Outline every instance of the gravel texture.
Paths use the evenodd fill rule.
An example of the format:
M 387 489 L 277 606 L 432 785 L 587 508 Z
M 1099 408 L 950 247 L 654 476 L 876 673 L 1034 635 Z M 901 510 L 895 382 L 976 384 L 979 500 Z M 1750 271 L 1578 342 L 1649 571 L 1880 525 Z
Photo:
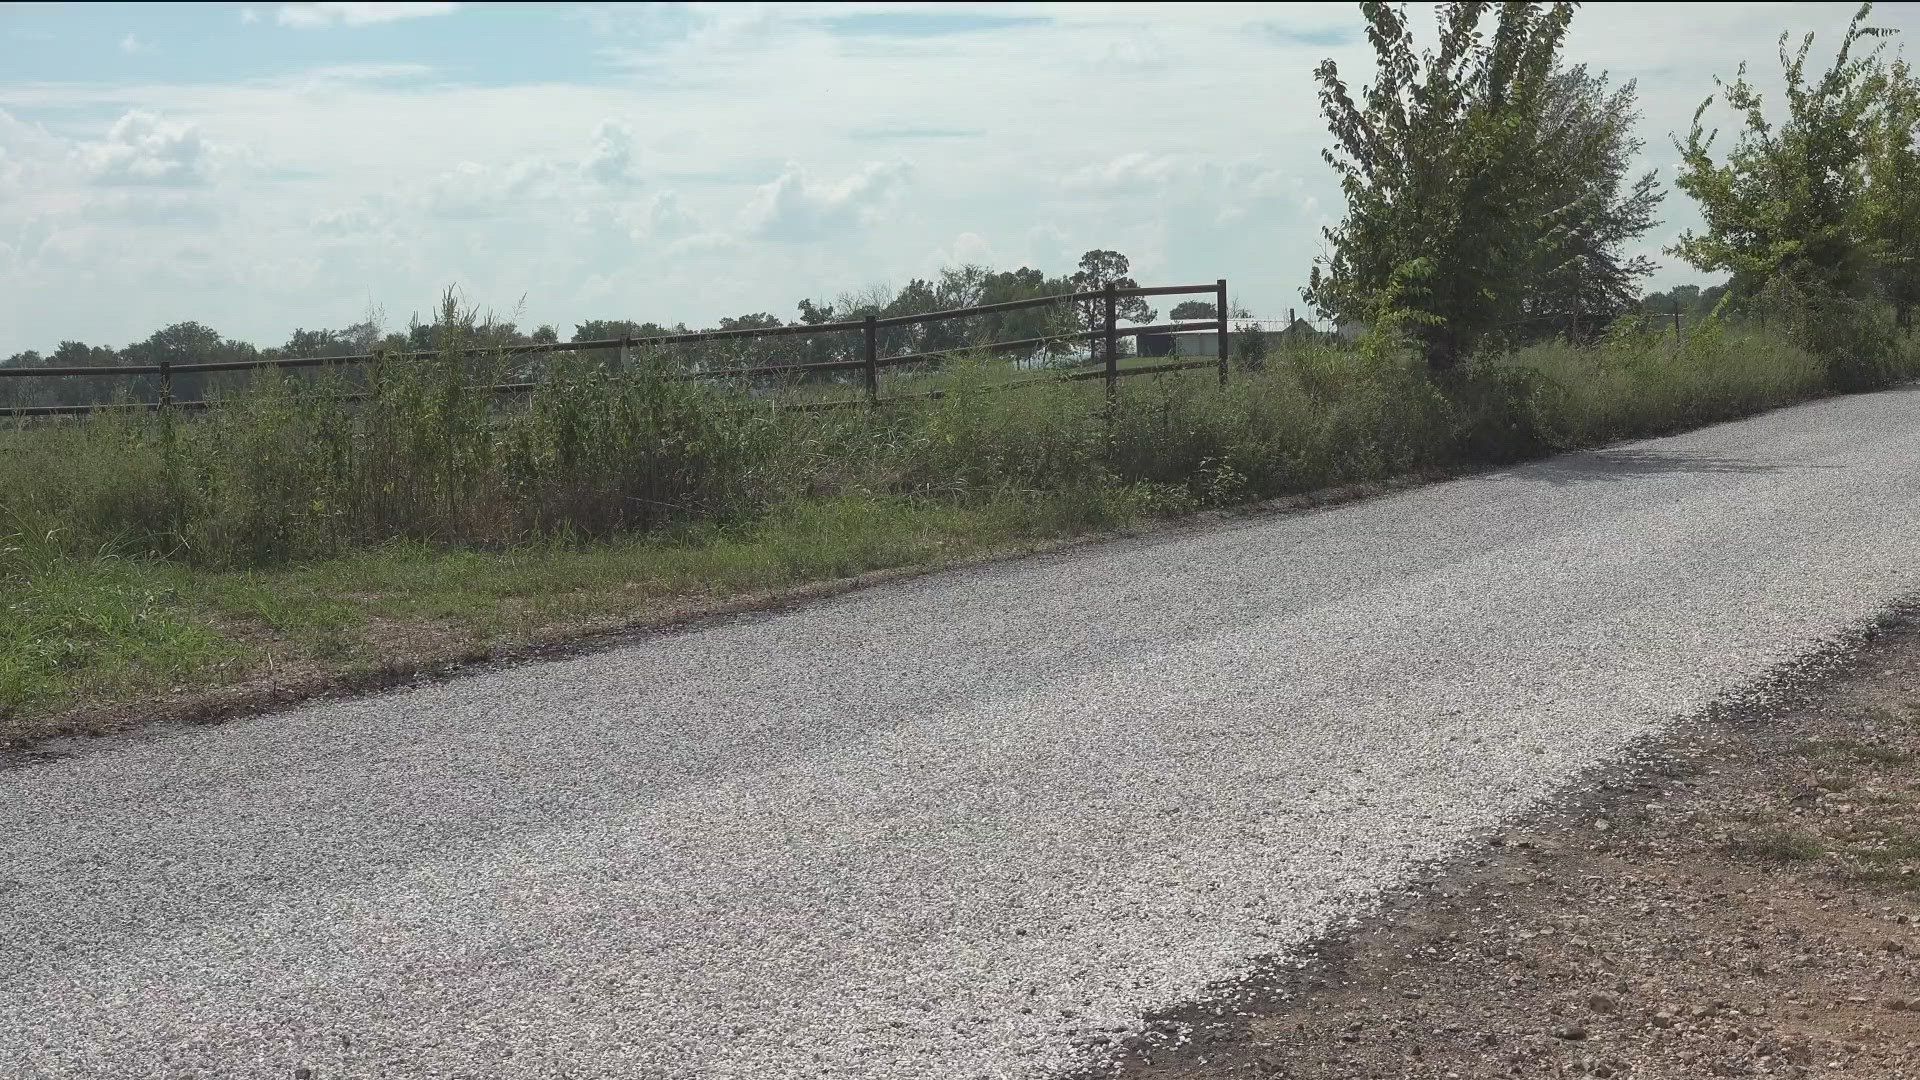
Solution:
M 1090 1069 L 1075 1080 L 1461 1080 L 1576 1078 L 1651 1080 L 1745 1077 L 1911 1080 L 1920 1074 L 1920 700 L 1920 606 L 1886 618 L 1871 639 L 1794 670 L 1764 705 L 1722 709 L 1636 746 L 1630 760 L 1588 774 L 1577 790 L 1435 867 L 1358 923 L 1204 1001 L 1166 1010 L 1146 1035 L 1128 1039 L 1116 1067 Z
M 1914 524 L 1920 493 L 1920 394 L 1899 391 L 1820 402 L 1694 433 L 1568 457 L 1334 509 L 1089 548 L 919 580 L 585 656 L 209 728 L 103 741 L 72 757 L 0 772 L 0 1076 L 15 1077 L 717 1077 L 1035 1077 L 1087 1063 L 1149 1013 L 1317 936 L 1428 859 L 1448 853 L 1649 733 L 1865 622 L 1920 584 Z

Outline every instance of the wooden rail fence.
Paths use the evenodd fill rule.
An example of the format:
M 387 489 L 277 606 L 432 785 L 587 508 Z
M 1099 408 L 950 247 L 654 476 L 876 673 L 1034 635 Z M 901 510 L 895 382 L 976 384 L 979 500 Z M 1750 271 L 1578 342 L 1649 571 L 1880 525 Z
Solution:
M 621 350 L 701 342 L 801 336 L 858 331 L 863 335 L 859 359 L 727 368 L 678 373 L 671 377 L 690 379 L 742 379 L 794 373 L 861 370 L 866 394 L 861 399 L 794 404 L 794 408 L 826 408 L 940 397 L 941 392 L 881 398 L 878 373 L 886 368 L 931 362 L 957 353 L 1026 351 L 1065 342 L 1086 341 L 1103 346 L 1101 366 L 1001 384 L 995 388 L 1007 389 L 1055 380 L 1105 379 L 1110 400 L 1121 377 L 1216 366 L 1221 386 L 1228 381 L 1228 330 L 1227 281 L 1222 278 L 1210 284 L 1120 288 L 1109 282 L 1101 289 L 908 315 L 803 325 L 695 332 L 555 343 L 463 347 L 449 351 L 462 357 L 497 356 L 592 350 Z M 418 360 L 447 355 L 440 350 L 374 352 L 362 355 L 81 367 L 0 367 L 0 378 L 86 376 L 127 377 L 158 375 L 159 400 L 133 403 L 0 407 L 0 416 L 53 416 L 124 410 L 191 410 L 217 406 L 218 400 L 174 400 L 173 379 L 176 374 L 321 367 Z M 878 353 L 878 330 L 1032 308 L 1054 304 L 1089 305 L 1103 316 L 1099 329 L 882 357 Z M 1218 332 L 1216 358 L 1120 368 L 1118 339 L 1171 331 L 1211 330 Z M 1117 326 L 1117 303 L 1123 298 L 1211 293 L 1215 296 L 1216 319 L 1131 327 Z M 539 381 L 475 387 L 503 395 L 538 391 Z

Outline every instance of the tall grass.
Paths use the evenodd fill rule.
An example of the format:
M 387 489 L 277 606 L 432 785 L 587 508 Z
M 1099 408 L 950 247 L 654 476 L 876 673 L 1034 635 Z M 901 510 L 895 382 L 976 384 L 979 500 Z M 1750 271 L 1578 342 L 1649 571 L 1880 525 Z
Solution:
M 983 356 L 921 381 L 944 396 L 875 410 L 787 411 L 740 391 L 666 377 L 660 362 L 643 357 L 614 372 L 599 358 L 554 358 L 538 393 L 511 398 L 476 389 L 511 375 L 503 360 L 464 358 L 455 351 L 480 334 L 471 312 L 446 310 L 438 359 L 379 365 L 350 384 L 343 378 L 262 377 L 217 409 L 187 420 L 127 413 L 0 432 L 0 508 L 15 535 L 40 537 L 76 558 L 103 550 L 215 568 L 268 566 L 323 558 L 397 541 L 491 549 L 551 538 L 578 541 L 635 534 L 691 523 L 751 520 L 790 504 L 851 496 L 954 505 L 980 504 L 1011 494 L 1085 494 L 1092 524 L 1137 513 L 1167 513 L 1422 470 L 1454 470 L 1737 416 L 1823 392 L 1830 366 L 1784 336 L 1708 322 L 1682 337 L 1625 327 L 1595 347 L 1543 344 L 1479 363 L 1443 382 L 1393 352 L 1309 346 L 1283 351 L 1220 388 L 1204 370 L 1124 379 L 1110 410 L 1099 384 L 1057 382 L 1001 392 L 1008 369 Z
M 1591 347 L 1551 342 L 1480 360 L 1444 379 L 1388 348 L 1279 348 L 1220 387 L 1208 370 L 1124 378 L 1111 404 L 1098 382 L 1050 382 L 1007 391 L 995 384 L 1030 376 L 982 355 L 897 388 L 941 396 L 871 408 L 787 411 L 745 389 L 669 378 L 661 360 L 559 355 L 541 363 L 539 392 L 507 397 L 480 388 L 526 376 L 504 357 L 470 358 L 456 351 L 488 329 L 449 302 L 438 323 L 439 356 L 338 375 L 264 375 L 191 418 L 117 412 L 74 421 L 0 423 L 0 719 L 37 716 L 84 696 L 141 694 L 258 660 L 259 648 L 222 635 L 215 622 L 263 629 L 325 663 L 381 663 L 380 642 L 354 632 L 355 623 L 435 626 L 482 640 L 610 616 L 660 597 L 753 591 L 1116 526 L 1156 516 L 1416 472 L 1444 473 L 1749 414 L 1821 393 L 1920 373 L 1911 341 L 1871 327 L 1848 338 L 1874 350 L 1870 364 L 1806 346 L 1813 320 L 1778 320 L 1771 331 L 1710 321 L 1681 337 L 1626 327 Z

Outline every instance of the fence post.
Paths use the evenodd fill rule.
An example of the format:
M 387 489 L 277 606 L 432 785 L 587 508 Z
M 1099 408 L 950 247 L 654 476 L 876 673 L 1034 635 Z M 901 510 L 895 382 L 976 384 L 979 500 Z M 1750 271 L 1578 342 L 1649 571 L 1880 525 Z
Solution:
M 1673 315 L 1676 345 L 1678 346 L 1682 340 L 1681 317 L 1681 309 L 1676 296 L 1673 302 L 1674 306 Z
M 162 359 L 159 363 L 159 408 L 162 445 L 167 464 L 167 479 L 170 501 L 173 497 L 172 487 L 174 480 L 174 474 L 172 465 L 175 436 L 174 428 L 173 387 L 170 361 Z
M 1218 377 L 1221 387 L 1226 386 L 1228 381 L 1229 349 L 1229 320 L 1227 279 L 1216 279 L 1216 316 L 1218 321 L 1217 338 Z
M 869 314 L 864 317 L 863 336 L 863 359 L 866 388 L 870 405 L 878 406 L 877 332 L 875 315 Z
M 1104 288 L 1104 334 L 1107 396 L 1110 408 L 1116 395 L 1118 371 L 1117 362 L 1118 358 L 1116 324 L 1117 299 L 1115 283 L 1109 279 Z
M 620 348 L 615 361 L 615 373 L 623 373 L 628 359 L 628 352 L 632 342 L 631 333 L 625 333 L 622 338 Z

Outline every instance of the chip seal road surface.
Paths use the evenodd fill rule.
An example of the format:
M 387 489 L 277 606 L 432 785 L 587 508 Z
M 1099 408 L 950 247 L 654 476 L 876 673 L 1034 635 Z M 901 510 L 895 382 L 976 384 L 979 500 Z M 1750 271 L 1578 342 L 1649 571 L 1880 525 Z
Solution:
M 1319 512 L 1101 545 L 916 580 L 578 657 L 211 727 L 103 742 L 75 756 L 0 772 L 0 1072 L 8 1078 L 252 1077 L 533 1078 L 1037 1077 L 1099 1059 L 1100 1045 L 1262 956 L 1285 955 L 1408 874 L 1667 724 L 1860 626 L 1920 585 L 1915 549 L 1920 392 L 1897 391 L 1819 402 L 1683 435 L 1559 458 Z

